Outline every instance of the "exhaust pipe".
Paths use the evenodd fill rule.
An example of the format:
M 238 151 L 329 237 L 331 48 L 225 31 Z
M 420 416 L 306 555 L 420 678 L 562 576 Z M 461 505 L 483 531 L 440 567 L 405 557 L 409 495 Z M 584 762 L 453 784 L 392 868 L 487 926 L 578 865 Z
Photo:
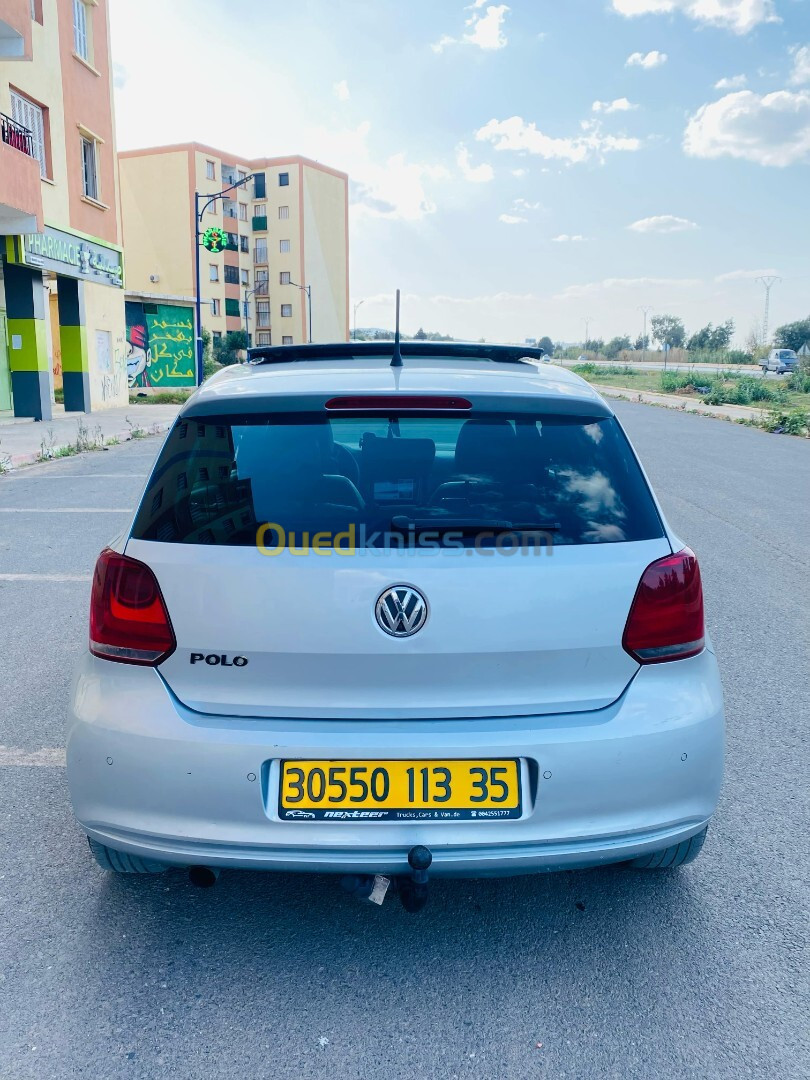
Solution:
M 220 875 L 220 869 L 203 866 L 191 866 L 188 870 L 188 877 L 191 884 L 200 888 L 210 888 L 215 885 Z

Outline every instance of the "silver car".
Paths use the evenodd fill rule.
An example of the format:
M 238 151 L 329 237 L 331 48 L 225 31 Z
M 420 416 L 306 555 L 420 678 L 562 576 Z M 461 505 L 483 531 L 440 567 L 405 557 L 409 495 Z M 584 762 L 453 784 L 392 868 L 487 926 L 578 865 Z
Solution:
M 675 867 L 698 855 L 718 799 L 723 771 L 723 703 L 717 663 L 705 626 L 698 559 L 670 529 L 615 414 L 586 382 L 526 347 L 405 343 L 393 367 L 390 342 L 255 349 L 250 364 L 224 369 L 186 402 L 160 452 L 130 527 L 99 556 L 92 588 L 89 647 L 79 660 L 73 684 L 67 764 L 74 811 L 99 863 L 110 871 L 145 873 L 185 866 L 196 881 L 212 881 L 220 867 L 341 873 L 362 884 L 378 874 L 399 879 L 404 896 L 425 888 L 428 874 L 482 877 L 623 862 L 639 868 Z

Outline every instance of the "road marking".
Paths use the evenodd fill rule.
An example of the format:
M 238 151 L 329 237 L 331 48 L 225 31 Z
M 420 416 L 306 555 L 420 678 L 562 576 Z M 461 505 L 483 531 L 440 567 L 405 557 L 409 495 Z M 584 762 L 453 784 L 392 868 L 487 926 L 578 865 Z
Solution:
M 80 582 L 88 582 L 92 581 L 92 574 L 48 573 L 0 573 L 0 581 L 32 581 L 55 582 L 67 582 L 71 581 Z
M 0 767 L 10 766 L 35 767 L 66 767 L 66 752 L 64 748 L 42 748 L 34 751 L 0 745 Z
M 11 513 L 78 513 L 85 514 L 96 513 L 129 514 L 133 512 L 133 508 L 100 508 L 96 507 L 84 508 L 77 507 L 57 508 L 22 508 L 0 507 L 0 512 Z

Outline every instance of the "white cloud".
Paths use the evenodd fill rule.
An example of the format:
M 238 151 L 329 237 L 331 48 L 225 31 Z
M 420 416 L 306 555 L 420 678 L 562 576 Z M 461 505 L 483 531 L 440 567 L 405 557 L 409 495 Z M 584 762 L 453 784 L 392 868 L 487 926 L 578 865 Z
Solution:
M 582 134 L 566 138 L 552 137 L 538 130 L 534 122 L 526 122 L 518 115 L 502 121 L 492 119 L 475 133 L 477 141 L 490 141 L 498 151 L 509 150 L 539 155 L 546 159 L 558 159 L 573 163 L 579 163 L 592 159 L 603 160 L 606 153 L 618 151 L 637 151 L 641 145 L 640 139 L 623 136 L 603 135 L 597 125 L 590 125 Z
M 776 14 L 773 0 L 612 0 L 613 9 L 627 18 L 647 14 L 661 14 L 679 12 L 699 23 L 725 28 L 739 34 L 746 34 L 761 23 L 781 21 Z
M 524 168 L 518 168 L 511 170 L 512 175 L 516 177 L 522 177 L 528 174 L 528 170 Z
M 514 200 L 514 208 L 529 211 L 537 210 L 541 208 L 541 204 L 539 201 L 531 202 L 522 197 L 519 197 Z
M 779 276 L 779 271 L 772 268 L 767 269 L 747 270 L 739 270 L 728 272 L 717 276 L 713 279 L 717 283 L 721 283 L 737 281 L 749 281 L 764 276 Z
M 720 79 L 714 84 L 714 88 L 720 90 L 738 90 L 744 88 L 747 83 L 747 77 L 744 73 L 730 77 L 725 77 Z
M 782 167 L 810 158 L 810 91 L 778 91 L 762 96 L 748 90 L 722 96 L 718 101 L 701 106 L 688 122 L 684 135 L 683 146 L 687 155 L 705 158 L 731 157 L 751 161 L 762 165 Z
M 611 113 L 631 111 L 637 109 L 638 105 L 632 103 L 625 97 L 609 101 L 594 101 L 592 105 L 592 111 L 596 113 L 612 114 Z
M 505 224 L 512 225 L 524 223 L 527 223 L 528 219 L 522 216 L 504 213 L 499 216 L 498 220 Z
M 471 166 L 470 154 L 467 147 L 460 143 L 456 150 L 456 162 L 465 180 L 475 183 L 479 183 L 491 181 L 494 177 L 494 171 L 491 165 L 487 163 L 483 163 L 476 166 Z
M 670 298 L 673 292 L 688 290 L 702 284 L 701 279 L 691 278 L 676 279 L 672 278 L 639 277 L 641 278 L 608 278 L 601 281 L 569 286 L 551 298 L 557 301 L 594 297 L 604 294 L 629 293 L 641 290 L 646 292 L 664 290 Z
M 585 239 L 584 235 L 578 234 L 571 235 L 563 233 L 551 238 L 551 242 L 558 243 L 574 243 L 583 242 Z
M 483 7 L 486 0 L 476 1 L 471 6 L 473 13 L 466 21 L 467 30 L 459 39 L 446 34 L 430 46 L 435 53 L 442 53 L 447 46 L 457 44 L 467 44 L 486 50 L 497 50 L 506 46 L 508 40 L 503 32 L 503 25 L 510 8 L 504 4 L 488 6 L 483 14 L 477 14 Z
M 645 54 L 638 52 L 632 53 L 627 59 L 625 63 L 625 67 L 632 67 L 637 66 L 646 69 L 652 69 L 660 66 L 666 63 L 668 58 L 667 54 L 657 50 L 653 50 Z
M 789 80 L 792 85 L 802 85 L 810 82 L 810 45 L 799 47 L 795 46 L 789 51 L 793 57 L 793 68 Z
M 350 93 L 347 81 L 345 79 L 337 82 L 333 85 L 333 93 L 339 100 L 344 101 L 348 100 L 350 97 Z
M 694 222 L 684 218 L 671 215 L 658 215 L 639 220 L 627 226 L 629 230 L 640 233 L 653 233 L 666 234 L 685 231 L 695 230 L 700 227 Z

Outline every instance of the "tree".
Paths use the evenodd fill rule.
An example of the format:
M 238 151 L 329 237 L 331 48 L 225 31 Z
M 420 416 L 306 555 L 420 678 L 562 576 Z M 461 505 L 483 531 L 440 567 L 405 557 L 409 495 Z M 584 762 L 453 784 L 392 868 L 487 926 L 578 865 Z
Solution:
M 538 347 L 544 350 L 547 354 L 552 355 L 554 351 L 554 345 L 551 339 L 547 335 L 542 337 L 538 341 Z
M 649 349 L 650 339 L 649 335 L 638 335 L 634 343 L 634 349 L 638 351 Z
M 630 336 L 617 336 L 612 339 L 605 345 L 604 350 L 605 355 L 610 359 L 614 359 L 618 357 L 619 353 L 623 351 L 631 349 L 631 341 Z
M 603 339 L 591 339 L 584 342 L 584 352 L 602 353 L 604 350 L 604 343 Z
M 239 359 L 238 352 L 248 348 L 248 335 L 244 330 L 228 332 L 225 337 L 214 343 L 214 359 L 220 364 L 226 366 L 236 364 Z
M 805 343 L 810 343 L 810 315 L 808 318 L 778 327 L 774 335 L 774 345 L 779 348 L 788 348 L 798 352 Z
M 652 316 L 651 323 L 652 337 L 662 345 L 668 345 L 672 348 L 679 348 L 683 347 L 686 335 L 684 324 L 680 318 L 669 315 Z
M 414 336 L 414 340 L 427 340 L 428 336 L 421 326 Z

